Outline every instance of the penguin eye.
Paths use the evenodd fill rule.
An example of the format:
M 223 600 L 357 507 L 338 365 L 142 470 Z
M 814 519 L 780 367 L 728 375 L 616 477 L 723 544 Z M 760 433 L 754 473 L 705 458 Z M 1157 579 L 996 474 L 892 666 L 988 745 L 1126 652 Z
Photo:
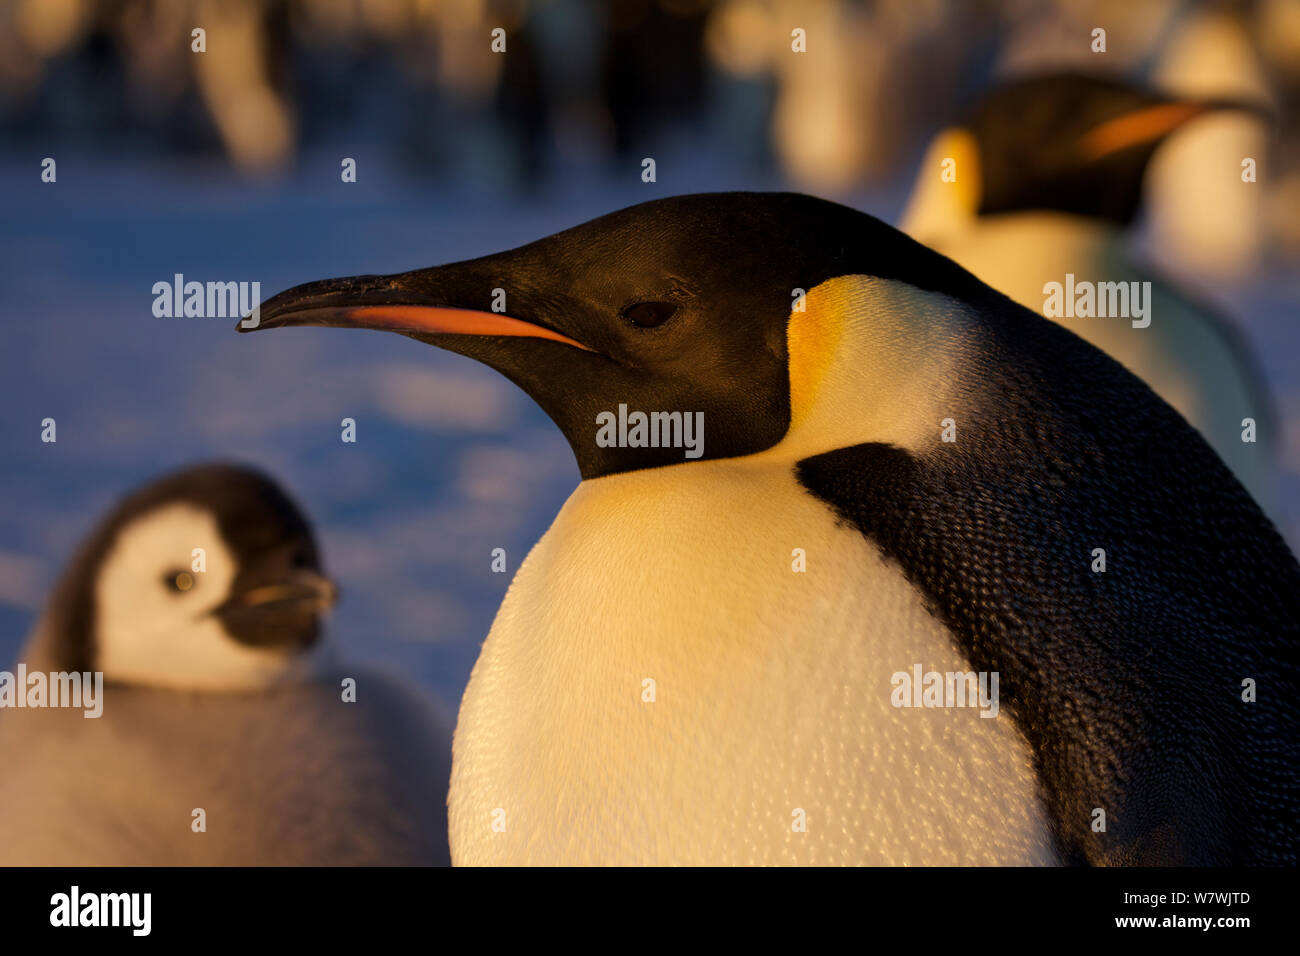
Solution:
M 163 586 L 174 593 L 180 593 L 188 591 L 194 587 L 195 583 L 194 576 L 189 572 L 178 568 L 167 571 L 163 576 Z
M 636 303 L 624 309 L 622 315 L 636 326 L 643 328 L 653 328 L 664 324 L 677 310 L 677 306 L 671 303 L 657 301 Z

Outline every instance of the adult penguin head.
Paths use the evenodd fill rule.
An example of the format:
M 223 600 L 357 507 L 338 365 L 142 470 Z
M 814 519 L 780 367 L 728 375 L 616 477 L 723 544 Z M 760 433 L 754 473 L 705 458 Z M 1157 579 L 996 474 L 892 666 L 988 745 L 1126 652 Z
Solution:
M 907 232 L 925 238 L 941 229 L 943 219 L 970 218 L 1034 210 L 1062 212 L 1126 225 L 1135 218 L 1141 204 L 1144 174 L 1154 153 L 1169 137 L 1199 117 L 1224 109 L 1268 115 L 1264 106 L 1230 99 L 1188 99 L 1152 92 L 1115 79 L 1074 73 L 1054 73 L 1021 78 L 996 87 L 971 108 L 961 122 L 938 133 L 927 152 L 903 222 Z
M 867 276 L 959 297 L 979 297 L 989 291 L 959 267 L 870 216 L 813 197 L 782 193 L 693 194 L 649 202 L 607 215 L 508 252 L 427 269 L 313 282 L 287 290 L 262 303 L 255 328 L 314 325 L 387 330 L 472 357 L 496 369 L 523 388 L 552 418 L 568 438 L 584 478 L 684 462 L 682 447 L 611 445 L 597 441 L 600 417 L 620 411 L 704 416 L 703 459 L 749 455 L 773 447 L 788 433 L 797 398 L 836 348 L 838 321 L 803 301 L 824 283 L 839 276 Z M 251 316 L 240 329 L 252 331 Z

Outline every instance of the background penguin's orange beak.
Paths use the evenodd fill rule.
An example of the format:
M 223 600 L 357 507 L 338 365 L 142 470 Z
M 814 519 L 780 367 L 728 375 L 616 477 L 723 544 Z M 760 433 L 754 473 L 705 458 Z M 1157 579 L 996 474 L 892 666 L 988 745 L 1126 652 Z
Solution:
M 1213 100 L 1202 101 L 1168 102 L 1130 112 L 1097 125 L 1079 140 L 1078 149 L 1085 161 L 1093 161 L 1131 146 L 1159 141 L 1193 119 L 1213 111 L 1239 111 L 1266 118 L 1270 115 L 1265 106 L 1241 101 Z

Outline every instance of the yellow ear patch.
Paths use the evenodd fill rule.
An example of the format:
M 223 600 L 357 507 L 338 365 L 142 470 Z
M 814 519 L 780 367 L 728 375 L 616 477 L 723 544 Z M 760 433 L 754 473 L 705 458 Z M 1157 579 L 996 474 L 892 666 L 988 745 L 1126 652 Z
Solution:
M 978 143 L 970 131 L 961 127 L 948 127 L 936 135 L 927 150 L 906 208 L 899 221 L 900 228 L 922 242 L 934 242 L 963 229 L 976 217 L 982 195 L 982 174 Z
M 792 427 L 805 420 L 826 375 L 844 332 L 844 296 L 836 294 L 841 280 L 833 278 L 808 291 L 804 298 L 804 311 L 792 310 L 787 329 L 787 341 Z
M 942 155 L 940 175 L 946 170 L 951 169 L 953 179 L 942 183 L 945 188 L 951 190 L 955 206 L 972 216 L 978 210 L 982 195 L 982 174 L 978 144 L 973 134 L 964 128 L 949 128 L 940 136 L 938 152 Z M 952 164 L 944 165 L 950 159 Z

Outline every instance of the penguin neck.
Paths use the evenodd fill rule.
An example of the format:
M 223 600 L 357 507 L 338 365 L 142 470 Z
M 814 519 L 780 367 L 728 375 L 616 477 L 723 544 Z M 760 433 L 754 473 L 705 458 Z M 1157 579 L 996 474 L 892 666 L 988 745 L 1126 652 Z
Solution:
M 848 275 L 830 279 L 813 288 L 805 298 L 803 312 L 792 312 L 787 331 L 792 423 L 781 443 L 754 457 L 792 463 L 808 456 L 868 442 L 884 443 L 914 451 L 938 439 L 944 418 L 960 419 L 961 387 L 959 372 L 979 320 L 972 306 L 956 299 L 899 282 L 865 275 Z

